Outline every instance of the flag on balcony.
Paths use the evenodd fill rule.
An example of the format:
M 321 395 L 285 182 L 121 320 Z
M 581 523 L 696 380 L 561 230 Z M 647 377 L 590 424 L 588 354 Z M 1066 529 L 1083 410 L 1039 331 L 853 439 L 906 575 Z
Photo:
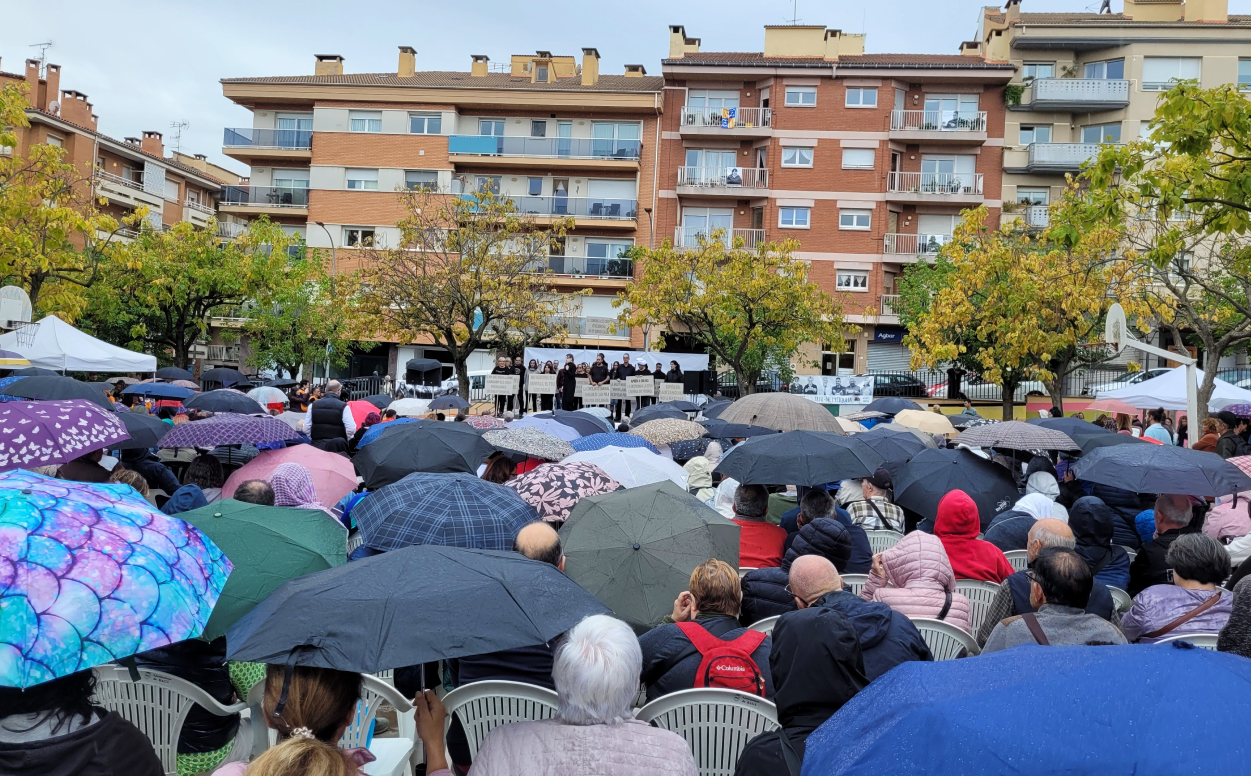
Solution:
M 721 127 L 727 129 L 736 127 L 736 108 L 730 107 L 732 108 L 722 108 Z

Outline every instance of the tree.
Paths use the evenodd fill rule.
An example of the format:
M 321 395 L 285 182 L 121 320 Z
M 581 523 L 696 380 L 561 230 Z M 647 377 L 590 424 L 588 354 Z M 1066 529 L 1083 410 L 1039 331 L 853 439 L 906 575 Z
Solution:
M 405 215 L 398 225 L 402 234 L 398 245 L 365 247 L 360 278 L 361 288 L 359 309 L 371 329 L 388 334 L 402 342 L 430 341 L 448 351 L 455 368 L 462 398 L 469 399 L 468 357 L 476 350 L 500 345 L 507 337 L 546 335 L 563 340 L 568 330 L 566 322 L 572 299 L 588 290 L 559 295 L 547 274 L 548 245 L 565 231 L 568 224 L 560 220 L 549 229 L 540 229 L 533 219 L 519 213 L 511 200 L 485 190 L 462 196 L 423 190 L 400 193 Z
M 668 240 L 656 249 L 636 249 L 643 262 L 642 274 L 620 294 L 614 305 L 625 308 L 619 319 L 626 326 L 650 325 L 689 336 L 734 371 L 741 396 L 752 393 L 766 362 L 790 361 L 804 342 L 837 343 L 843 340 L 844 326 L 840 308 L 833 298 L 808 279 L 809 265 L 792 255 L 798 244 L 793 241 L 759 244 L 754 251 L 743 248 L 741 239 L 730 245 L 718 234 L 692 248 L 676 249 Z M 663 347 L 663 332 L 656 340 Z

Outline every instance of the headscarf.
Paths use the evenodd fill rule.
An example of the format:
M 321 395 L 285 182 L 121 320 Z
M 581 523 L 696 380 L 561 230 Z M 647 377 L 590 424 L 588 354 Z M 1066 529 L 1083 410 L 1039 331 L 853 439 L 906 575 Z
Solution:
M 692 489 L 712 489 L 712 466 L 705 456 L 694 456 L 688 460 L 684 467 L 688 474 L 688 486 Z
M 1228 620 L 1219 632 L 1217 643 L 1217 651 L 1227 652 L 1251 658 L 1251 581 L 1251 575 L 1240 580 L 1234 587 L 1234 596 L 1231 613 Z
M 189 511 L 205 506 L 209 503 L 198 485 L 189 484 L 181 487 L 172 494 L 161 510 L 166 515 L 174 515 Z
M 1035 520 L 1043 519 L 1052 517 L 1054 502 L 1042 493 L 1033 492 L 1026 495 L 1017 501 L 1012 510 L 1027 514 Z
M 274 506 L 316 509 L 331 513 L 318 500 L 311 474 L 304 466 L 293 462 L 286 462 L 276 467 L 271 474 L 270 484 L 274 492 Z
M 1044 471 L 1039 471 L 1032 474 L 1028 477 L 1026 489 L 1026 494 L 1041 494 L 1053 501 L 1059 497 L 1060 491 L 1059 485 L 1054 475 Z
M 939 503 L 935 520 L 934 533 L 942 542 L 957 578 L 989 581 L 999 583 L 1015 572 L 1001 550 L 993 544 L 976 538 L 980 530 L 980 522 L 976 503 L 963 491 L 957 489 L 946 494 Z
M 1079 498 L 1071 507 L 1069 524 L 1076 542 L 1075 551 L 1085 559 L 1090 567 L 1092 574 L 1096 575 L 1111 562 L 1125 554 L 1123 549 L 1113 545 L 1115 513 L 1102 499 L 1092 496 Z

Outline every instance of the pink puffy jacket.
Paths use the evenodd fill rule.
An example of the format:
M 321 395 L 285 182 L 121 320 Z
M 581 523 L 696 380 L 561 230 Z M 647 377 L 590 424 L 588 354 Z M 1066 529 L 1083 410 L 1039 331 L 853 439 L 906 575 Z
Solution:
M 926 532 L 914 531 L 903 538 L 898 544 L 882 553 L 882 562 L 887 579 L 871 573 L 861 595 L 865 600 L 883 602 L 908 617 L 937 618 L 944 605 L 946 592 L 952 592 L 952 603 L 944 621 L 970 632 L 970 604 L 965 596 L 955 592 L 955 577 L 941 540 Z
M 1241 537 L 1251 532 L 1251 516 L 1247 510 L 1251 502 L 1251 492 L 1243 492 L 1232 496 L 1224 496 L 1220 499 L 1221 503 L 1212 507 L 1205 518 L 1202 532 L 1224 544 L 1225 540 Z

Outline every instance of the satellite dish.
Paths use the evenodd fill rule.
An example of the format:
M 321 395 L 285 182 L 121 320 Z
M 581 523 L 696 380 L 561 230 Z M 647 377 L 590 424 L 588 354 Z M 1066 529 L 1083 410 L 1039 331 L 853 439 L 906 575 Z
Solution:
M 48 105 L 48 112 L 54 115 L 59 115 L 60 111 L 60 102 L 57 100 L 52 100 Z
M 0 326 L 7 328 L 14 328 L 13 323 L 30 322 L 33 311 L 30 299 L 26 291 L 19 287 L 10 285 L 0 288 Z
M 1129 342 L 1129 338 L 1126 317 L 1122 307 L 1117 303 L 1113 303 L 1108 310 L 1106 317 L 1104 339 L 1105 343 L 1113 345 L 1115 349 L 1115 353 L 1119 355 Z

